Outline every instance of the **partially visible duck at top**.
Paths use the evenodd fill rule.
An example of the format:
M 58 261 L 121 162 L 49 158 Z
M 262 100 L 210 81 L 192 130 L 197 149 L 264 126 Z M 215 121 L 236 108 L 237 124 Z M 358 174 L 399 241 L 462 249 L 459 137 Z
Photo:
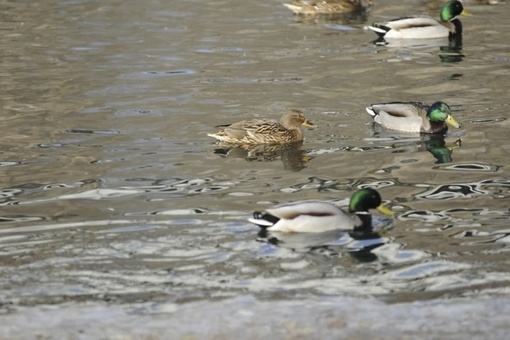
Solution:
M 501 5 L 505 3 L 505 0 L 462 0 L 463 5 L 473 6 L 496 5 Z M 443 4 L 444 4 L 444 0 L 421 0 L 419 5 L 422 5 L 426 7 L 428 11 L 432 11 L 434 12 L 438 11 Z
M 294 14 L 306 16 L 317 16 L 319 15 L 330 16 L 343 13 L 362 12 L 370 8 L 373 4 L 372 0 L 295 0 L 290 3 L 284 3 L 283 5 L 292 11 Z
M 227 125 L 219 126 L 220 132 L 208 134 L 208 136 L 215 138 L 220 141 L 228 144 L 239 145 L 274 144 L 282 144 L 299 142 L 303 140 L 303 133 L 300 128 L 302 126 L 313 128 L 317 127 L 306 119 L 301 111 L 293 109 L 281 116 L 280 121 L 269 119 L 258 119 L 246 120 Z
M 429 16 L 413 16 L 397 18 L 384 23 L 375 23 L 367 27 L 379 35 L 380 38 L 389 39 L 429 39 L 449 37 L 462 34 L 462 24 L 458 18 L 459 15 L 468 16 L 472 15 L 463 9 L 462 2 L 455 0 L 446 2 L 440 9 L 440 19 L 439 21 Z

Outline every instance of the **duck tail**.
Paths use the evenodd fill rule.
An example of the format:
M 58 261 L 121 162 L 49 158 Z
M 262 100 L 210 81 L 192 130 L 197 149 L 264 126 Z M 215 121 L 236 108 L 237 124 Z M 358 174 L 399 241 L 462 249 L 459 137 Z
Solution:
M 283 3 L 283 6 L 287 7 L 289 9 L 295 14 L 300 14 L 302 10 L 302 8 L 301 6 L 297 6 L 292 4 Z
M 253 213 L 253 218 L 248 218 L 248 221 L 255 224 L 264 229 L 271 227 L 279 221 L 279 218 L 276 217 L 267 213 L 257 211 Z
M 382 37 L 383 36 L 389 31 L 391 30 L 391 28 L 387 26 L 379 24 L 373 23 L 373 24 L 367 27 L 369 29 L 373 31 L 377 34 Z
M 377 114 L 374 110 L 372 106 L 367 107 L 365 108 L 367 112 L 370 116 L 375 117 Z

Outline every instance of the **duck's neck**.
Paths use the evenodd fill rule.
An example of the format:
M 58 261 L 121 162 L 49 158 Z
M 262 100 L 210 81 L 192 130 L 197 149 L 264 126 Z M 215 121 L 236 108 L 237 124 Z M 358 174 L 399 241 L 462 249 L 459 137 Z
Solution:
M 293 140 L 298 141 L 303 139 L 303 133 L 299 127 L 295 128 L 290 130 L 290 131 L 293 135 L 294 136 Z
M 448 127 L 447 126 L 445 122 L 437 122 L 429 121 L 430 126 L 429 127 L 428 129 L 423 129 L 425 130 L 421 132 L 432 133 L 442 133 L 446 132 Z
M 443 121 L 437 122 L 429 120 L 429 119 L 428 115 L 426 118 L 422 119 L 422 124 L 421 131 L 419 132 L 426 133 L 439 133 L 446 132 L 447 130 L 447 124 Z
M 460 35 L 463 33 L 463 29 L 461 21 L 458 19 L 456 18 L 449 22 L 453 25 L 454 29 L 452 32 L 452 29 L 450 35 Z
M 361 220 L 362 224 L 356 227 L 355 228 L 356 231 L 363 230 L 370 230 L 372 227 L 372 215 L 366 212 L 362 212 L 360 213 L 356 213 L 356 216 Z
M 442 25 L 446 27 L 450 31 L 449 35 L 450 37 L 454 36 L 461 35 L 463 31 L 462 23 L 461 22 L 458 18 L 455 18 L 450 21 L 447 21 L 441 22 Z

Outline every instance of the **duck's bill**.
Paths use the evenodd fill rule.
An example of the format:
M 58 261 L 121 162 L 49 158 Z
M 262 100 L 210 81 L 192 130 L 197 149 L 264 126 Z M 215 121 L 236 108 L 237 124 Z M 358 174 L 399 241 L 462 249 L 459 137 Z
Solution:
M 448 146 L 447 149 L 451 152 L 456 149 L 460 147 L 461 147 L 461 141 L 459 138 L 457 141 L 456 140 L 452 146 Z
M 465 10 L 463 10 L 460 15 L 465 16 L 472 16 L 474 15 L 469 12 Z
M 445 121 L 447 124 L 455 128 L 460 128 L 460 124 L 450 115 L 449 114 Z
M 315 128 L 318 127 L 311 122 L 309 120 L 305 120 L 302 124 L 302 126 L 308 127 L 311 128 Z
M 377 207 L 377 210 L 383 214 L 390 216 L 394 214 L 393 213 L 392 210 L 384 205 L 381 204 L 381 205 Z

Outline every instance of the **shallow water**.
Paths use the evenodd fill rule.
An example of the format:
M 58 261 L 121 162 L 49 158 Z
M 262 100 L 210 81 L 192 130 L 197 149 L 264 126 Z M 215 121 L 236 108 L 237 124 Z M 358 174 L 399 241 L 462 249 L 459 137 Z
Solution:
M 507 297 L 510 285 L 508 265 L 510 177 L 506 171 L 510 149 L 508 138 L 508 86 L 509 66 L 507 5 L 468 7 L 475 16 L 463 19 L 465 31 L 461 45 L 448 46 L 440 40 L 381 46 L 372 45 L 375 35 L 363 29 L 364 19 L 302 22 L 277 2 L 194 1 L 171 2 L 97 1 L 8 2 L 1 5 L 2 104 L 0 247 L 0 299 L 3 313 L 27 313 L 26 307 L 67 302 L 79 312 L 83 302 L 120 306 L 126 304 L 203 302 L 253 295 L 259 300 L 282 301 L 311 300 L 322 297 L 376 298 L 390 303 Z M 299 235 L 265 236 L 245 221 L 252 211 L 271 204 L 306 199 L 332 200 L 342 205 L 356 188 L 366 186 L 377 188 L 396 215 L 391 223 L 380 218 L 379 235 L 328 234 L 306 239 Z M 298 108 L 320 128 L 306 131 L 303 145 L 284 150 L 221 150 L 206 133 L 216 131 L 213 126 L 252 117 L 278 117 L 289 108 Z M 463 129 L 451 131 L 443 138 L 396 134 L 374 127 L 364 109 L 370 103 L 396 100 L 444 101 L 450 104 Z M 427 9 L 416 2 L 391 1 L 376 5 L 366 20 L 370 22 Z

